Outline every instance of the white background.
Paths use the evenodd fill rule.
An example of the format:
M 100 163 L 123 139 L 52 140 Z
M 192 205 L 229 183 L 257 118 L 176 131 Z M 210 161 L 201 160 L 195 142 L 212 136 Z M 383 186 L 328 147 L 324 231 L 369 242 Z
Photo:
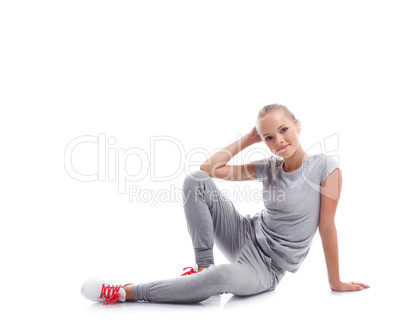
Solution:
M 394 301 L 400 301 L 400 209 L 400 132 L 402 57 L 400 41 L 401 22 L 398 1 L 172 1 L 7 1 L 0 4 L 1 174 L 1 325 L 16 333 L 36 329 L 49 333 L 132 331 L 147 329 L 184 331 L 211 330 L 277 330 L 281 332 L 331 333 L 373 330 L 394 333 L 401 329 Z M 329 137 L 339 139 L 331 149 L 321 145 L 321 151 L 338 157 L 344 183 L 336 218 L 339 242 L 341 276 L 342 280 L 356 280 L 371 285 L 370 289 L 354 293 L 334 293 L 329 290 L 320 238 L 317 233 L 308 257 L 296 274 L 288 273 L 274 292 L 246 298 L 229 295 L 215 296 L 197 305 L 178 305 L 143 303 L 114 304 L 108 307 L 89 302 L 80 295 L 81 284 L 91 276 L 121 282 L 141 282 L 179 276 L 194 260 L 179 193 L 185 176 L 208 157 L 201 154 L 189 158 L 192 151 L 212 153 L 238 139 L 252 129 L 259 109 L 269 103 L 282 103 L 289 107 L 302 122 L 301 142 L 304 149 L 312 153 Z M 130 200 L 128 193 L 119 193 L 118 182 L 107 176 L 104 181 L 82 182 L 72 177 L 65 168 L 65 151 L 71 141 L 86 135 L 96 140 L 101 134 L 111 141 L 101 151 L 122 154 L 119 177 L 146 171 L 144 178 L 125 184 L 139 187 L 143 195 L 174 189 L 166 201 Z M 79 173 L 98 174 L 97 144 L 85 143 L 77 146 L 68 160 Z M 237 163 L 246 163 L 270 155 L 262 142 L 243 151 Z M 260 182 L 225 182 L 217 180 L 218 187 L 232 194 L 236 186 L 251 192 L 262 190 Z M 253 214 L 262 209 L 262 202 L 231 199 L 242 214 Z M 170 136 L 173 141 L 160 141 L 151 154 L 151 139 L 159 136 Z M 163 182 L 150 179 L 151 166 L 158 176 L 177 175 Z M 131 150 L 143 150 L 150 162 L 128 154 Z M 225 263 L 225 259 L 216 250 L 216 263 Z M 106 167 L 115 166 L 108 158 Z

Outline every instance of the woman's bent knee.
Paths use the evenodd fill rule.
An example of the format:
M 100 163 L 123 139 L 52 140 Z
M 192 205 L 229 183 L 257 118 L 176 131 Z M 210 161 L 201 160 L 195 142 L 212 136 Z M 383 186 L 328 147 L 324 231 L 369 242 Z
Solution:
M 199 170 L 197 170 L 192 172 L 186 176 L 183 182 L 183 189 L 184 191 L 190 189 L 188 188 L 192 188 L 201 181 L 205 181 L 210 179 L 210 177 L 205 171 Z

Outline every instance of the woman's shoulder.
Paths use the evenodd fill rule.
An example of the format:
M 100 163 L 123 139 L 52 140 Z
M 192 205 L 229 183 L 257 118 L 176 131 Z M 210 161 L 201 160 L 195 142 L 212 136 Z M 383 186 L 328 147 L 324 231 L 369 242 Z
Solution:
M 311 155 L 310 160 L 311 171 L 319 175 L 321 179 L 321 184 L 325 178 L 336 168 L 340 169 L 339 168 L 338 156 L 321 153 L 317 154 Z
M 313 161 L 317 163 L 321 163 L 331 161 L 331 162 L 337 159 L 336 158 L 336 157 L 332 155 L 321 153 L 317 153 L 319 154 L 314 154 L 309 156 L 309 158 Z

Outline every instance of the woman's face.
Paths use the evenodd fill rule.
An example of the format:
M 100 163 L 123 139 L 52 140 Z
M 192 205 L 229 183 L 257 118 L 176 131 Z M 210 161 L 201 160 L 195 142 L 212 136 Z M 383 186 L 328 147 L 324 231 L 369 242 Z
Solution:
M 281 112 L 276 111 L 267 115 L 257 123 L 257 130 L 262 140 L 268 147 L 272 153 L 283 158 L 288 158 L 292 156 L 300 146 L 299 135 L 301 131 L 300 122 L 295 123 Z

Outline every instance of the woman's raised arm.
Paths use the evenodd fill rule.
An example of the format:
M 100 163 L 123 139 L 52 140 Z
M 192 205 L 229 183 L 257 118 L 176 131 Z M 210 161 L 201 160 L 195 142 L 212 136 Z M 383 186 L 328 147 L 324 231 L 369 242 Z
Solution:
M 226 165 L 230 160 L 241 151 L 254 144 L 262 141 L 254 126 L 251 131 L 238 140 L 232 143 L 214 154 L 201 165 L 200 169 L 208 173 L 211 177 L 234 181 L 256 180 L 257 178 L 255 172 L 254 162 L 242 165 Z

